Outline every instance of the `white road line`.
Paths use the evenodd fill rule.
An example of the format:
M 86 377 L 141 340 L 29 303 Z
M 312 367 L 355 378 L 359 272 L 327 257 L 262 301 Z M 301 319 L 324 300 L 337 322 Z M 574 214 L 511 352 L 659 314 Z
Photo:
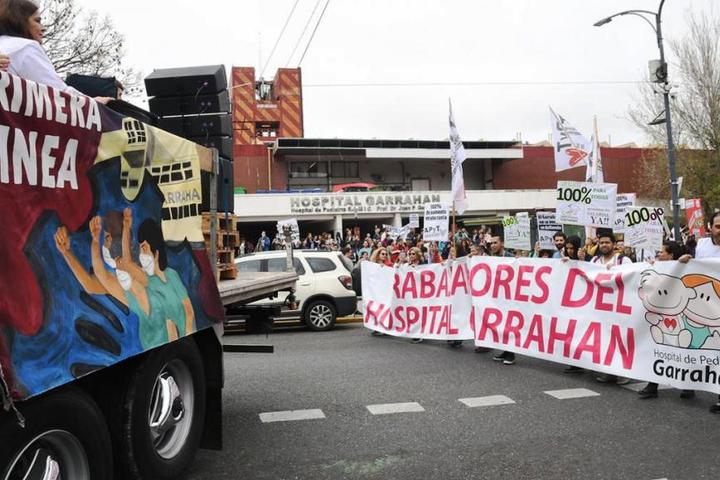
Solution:
M 259 413 L 259 416 L 262 423 L 267 423 L 287 421 L 309 420 L 314 419 L 322 419 L 326 418 L 321 409 L 308 409 L 306 410 L 283 411 Z
M 565 389 L 561 390 L 545 391 L 545 393 L 557 399 L 561 400 L 588 397 L 595 396 L 599 396 L 600 394 L 594 391 L 588 389 L 582 388 L 578 388 L 574 389 Z
M 406 403 L 394 403 L 386 404 L 368 405 L 366 408 L 374 415 L 379 415 L 400 413 L 419 412 L 425 412 L 424 408 L 417 402 L 410 402 Z
M 623 385 L 621 385 L 621 387 L 629 390 L 637 392 L 639 391 L 647 385 L 647 382 L 634 382 L 636 383 L 631 383 Z M 667 385 L 659 385 L 657 390 L 666 390 L 674 388 Z
M 506 396 L 500 395 L 494 395 L 492 396 L 464 398 L 458 400 L 468 407 L 472 408 L 479 407 L 483 407 L 500 405 L 515 404 L 516 402 L 510 398 Z

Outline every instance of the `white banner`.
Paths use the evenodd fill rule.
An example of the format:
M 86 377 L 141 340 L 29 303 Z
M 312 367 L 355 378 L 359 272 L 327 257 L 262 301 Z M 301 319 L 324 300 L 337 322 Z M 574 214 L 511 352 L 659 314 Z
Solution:
M 457 214 L 463 214 L 467 208 L 467 203 L 462 165 L 466 158 L 465 150 L 457 130 L 452 110 L 452 106 L 449 99 L 449 138 L 451 158 L 451 197 Z
M 587 159 L 592 150 L 592 143 L 562 117 L 556 114 L 551 108 L 552 139 L 555 162 L 555 171 L 557 172 L 573 168 L 587 165 Z
M 616 199 L 617 210 L 613 229 L 615 233 L 624 233 L 625 229 L 625 214 L 627 210 L 627 207 L 635 205 L 636 197 L 636 193 L 628 193 L 624 194 L 617 194 Z
M 530 220 L 527 212 L 521 212 L 516 215 L 503 217 L 502 223 L 504 230 L 504 247 L 512 249 L 524 250 L 528 251 L 531 250 L 530 225 Z
M 445 203 L 427 203 L 425 206 L 423 236 L 423 241 L 447 241 L 449 232 L 450 206 Z
M 408 226 L 411 228 L 419 228 L 419 214 L 415 213 L 411 215 L 410 213 Z
M 530 258 L 483 257 L 474 257 L 445 266 L 438 264 L 409 268 L 395 268 L 364 262 L 362 268 L 364 323 L 367 328 L 401 337 L 435 339 L 474 339 L 475 345 L 500 349 L 606 373 L 688 389 L 720 392 L 720 259 L 692 260 L 686 265 L 675 261 L 631 264 L 610 269 L 594 263 Z
M 660 250 L 663 241 L 664 227 L 664 209 L 657 207 L 647 207 L 631 206 L 626 208 L 626 212 L 624 218 L 624 241 L 625 245 L 637 248 Z
M 548 249 L 554 252 L 557 250 L 554 242 L 554 234 L 562 230 L 562 226 L 556 221 L 556 216 L 555 212 L 537 212 L 536 215 L 537 219 L 538 239 L 541 249 Z
M 613 228 L 617 207 L 616 203 L 617 185 L 608 183 L 596 183 L 559 181 L 557 185 L 557 194 L 556 217 L 559 223 L 585 226 Z

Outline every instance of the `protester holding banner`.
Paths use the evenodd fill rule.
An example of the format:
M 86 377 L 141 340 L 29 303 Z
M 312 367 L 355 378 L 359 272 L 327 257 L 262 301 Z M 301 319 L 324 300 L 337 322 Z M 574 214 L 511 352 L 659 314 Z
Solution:
M 496 235 L 491 237 L 490 247 L 491 251 L 491 256 L 498 257 L 515 257 L 504 249 L 504 238 L 500 235 Z M 503 351 L 494 356 L 492 360 L 500 362 L 506 365 L 513 365 L 515 362 L 515 353 L 507 351 Z M 482 347 L 478 347 L 474 350 L 478 353 L 481 353 L 490 349 L 483 350 Z
M 623 255 L 615 251 L 616 240 L 612 229 L 604 228 L 597 229 L 598 247 L 598 254 L 591 259 L 591 263 L 604 265 L 609 269 L 618 265 L 632 264 L 631 260 Z M 629 380 L 625 378 L 618 378 L 616 375 L 602 374 L 595 379 L 602 383 L 616 383 L 620 385 L 629 383 Z
M 667 261 L 678 260 L 683 254 L 683 248 L 676 241 L 665 241 L 662 246 L 660 251 L 657 256 L 657 261 Z M 638 392 L 641 399 L 645 399 L 656 398 L 658 395 L 658 384 L 650 381 L 643 389 Z M 684 390 L 681 391 L 680 397 L 686 399 L 694 397 L 696 393 L 692 390 Z
M 570 237 L 567 237 L 566 242 L 561 252 L 561 258 L 565 259 L 566 258 L 570 260 L 580 260 L 578 255 L 580 251 L 581 240 L 579 236 L 575 235 L 571 235 Z
M 720 258 L 720 211 L 716 211 L 712 216 L 709 223 L 710 231 L 710 236 L 701 238 L 697 243 L 695 250 L 694 258 L 698 259 L 715 258 Z M 710 407 L 710 412 L 720 414 L 720 395 L 718 395 L 718 402 Z M 692 258 L 688 253 L 679 258 L 679 262 L 687 263 Z M 716 288 L 714 294 L 720 297 L 720 294 Z
M 567 238 L 565 233 L 562 231 L 557 231 L 553 236 L 553 240 L 557 251 L 553 253 L 552 258 L 558 259 L 562 257 L 562 252 L 565 246 Z

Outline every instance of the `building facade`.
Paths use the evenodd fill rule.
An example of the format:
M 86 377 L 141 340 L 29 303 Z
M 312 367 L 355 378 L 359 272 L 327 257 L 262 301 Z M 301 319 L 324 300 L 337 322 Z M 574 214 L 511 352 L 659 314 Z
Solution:
M 410 214 L 422 213 L 426 201 L 449 201 L 451 180 L 448 141 L 304 138 L 301 69 L 279 69 L 272 80 L 256 79 L 254 68 L 234 67 L 232 72 L 234 147 L 234 182 L 246 193 L 235 195 L 235 211 L 241 224 L 254 225 L 256 230 L 273 230 L 276 220 L 292 217 L 297 218 L 303 231 L 339 231 L 358 225 L 367 232 L 377 224 L 406 224 Z M 469 208 L 459 219 L 468 224 L 497 223 L 502 216 L 513 212 L 555 208 L 555 186 L 559 180 L 584 180 L 584 167 L 555 173 L 552 146 L 524 145 L 516 141 L 464 142 L 467 158 L 463 165 Z M 605 181 L 618 184 L 618 193 L 637 192 L 641 198 L 644 190 L 635 180 L 634 171 L 645 156 L 653 151 L 636 148 L 601 148 Z M 334 192 L 345 184 L 368 183 L 375 187 L 369 192 Z

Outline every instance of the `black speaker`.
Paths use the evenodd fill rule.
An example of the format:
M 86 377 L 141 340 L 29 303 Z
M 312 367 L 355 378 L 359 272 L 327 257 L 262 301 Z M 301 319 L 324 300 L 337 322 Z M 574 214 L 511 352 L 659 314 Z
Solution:
M 221 136 L 232 136 L 232 120 L 230 114 L 221 114 L 219 115 L 206 115 L 182 117 L 167 117 L 159 119 L 158 126 L 162 129 L 185 138 L 198 137 Z
M 120 100 L 112 100 L 107 103 L 107 107 L 119 113 L 136 119 L 146 124 L 154 126 L 158 126 L 159 118 L 155 115 L 136 106 L 127 102 Z
M 232 137 L 220 136 L 211 136 L 207 137 L 192 137 L 187 139 L 209 148 L 217 148 L 220 156 L 229 159 L 233 159 L 233 146 Z
M 153 71 L 145 80 L 146 91 L 148 96 L 162 96 L 166 97 L 179 96 L 191 96 L 216 93 L 227 89 L 228 85 L 224 65 L 212 65 L 208 66 L 202 66 L 179 68 L 158 69 Z
M 233 163 L 230 159 L 220 158 L 220 173 L 214 186 L 217 192 L 217 212 L 224 212 L 233 213 L 234 209 L 234 186 Z M 211 176 L 209 172 L 201 171 L 202 191 L 202 211 L 210 211 L 210 180 Z
M 90 97 L 108 97 L 116 99 L 118 95 L 118 83 L 115 77 L 101 77 L 77 74 L 71 74 L 66 78 L 65 83 L 86 95 Z
M 225 90 L 218 93 L 207 95 L 197 95 L 177 97 L 154 97 L 149 100 L 149 107 L 150 111 L 159 116 L 187 115 L 194 114 L 219 113 L 230 112 L 230 100 L 228 91 Z

